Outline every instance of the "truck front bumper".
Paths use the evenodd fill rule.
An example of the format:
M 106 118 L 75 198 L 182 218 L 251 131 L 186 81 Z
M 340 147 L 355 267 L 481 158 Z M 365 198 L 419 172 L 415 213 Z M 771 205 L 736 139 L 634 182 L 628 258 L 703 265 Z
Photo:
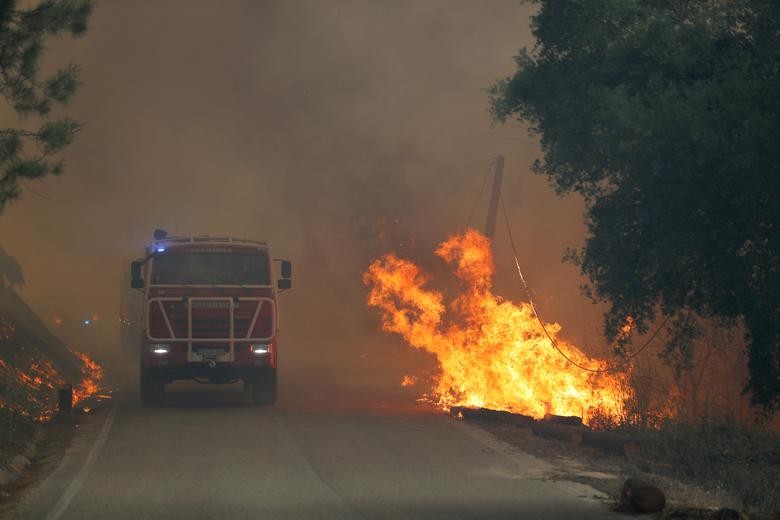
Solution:
M 177 380 L 204 379 L 217 383 L 227 383 L 238 379 L 255 378 L 259 373 L 272 368 L 267 359 L 254 359 L 252 364 L 239 364 L 227 362 L 217 362 L 213 363 L 203 362 L 190 362 L 183 364 L 168 364 L 163 360 L 159 360 L 154 364 L 145 368 L 148 374 L 172 382 Z

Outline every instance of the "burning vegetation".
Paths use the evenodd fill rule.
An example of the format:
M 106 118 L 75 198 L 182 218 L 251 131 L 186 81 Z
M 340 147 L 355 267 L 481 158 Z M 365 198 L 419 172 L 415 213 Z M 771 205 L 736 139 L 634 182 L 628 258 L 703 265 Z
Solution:
M 84 353 L 78 352 L 73 352 L 82 362 L 82 377 L 81 382 L 77 386 L 73 388 L 73 397 L 74 405 L 97 393 L 100 389 L 100 385 L 103 375 L 103 370 L 101 366 Z
M 67 383 L 49 360 L 30 359 L 25 367 L 21 368 L 0 359 L 0 385 L 2 389 L 0 400 L 0 411 L 5 411 L 18 416 L 28 417 L 38 421 L 49 420 L 55 413 L 57 404 L 57 389 Z M 73 389 L 73 405 L 77 404 L 99 391 L 103 372 L 102 367 L 84 353 L 72 352 L 82 363 L 81 371 L 82 375 L 81 381 Z
M 364 274 L 364 283 L 369 287 L 368 304 L 379 309 L 383 330 L 401 335 L 410 346 L 426 351 L 436 356 L 439 372 L 433 376 L 432 387 L 422 398 L 447 409 L 454 406 L 482 407 L 519 413 L 541 419 L 546 414 L 581 416 L 587 421 L 597 416 L 618 418 L 623 415 L 629 388 L 627 375 L 622 373 L 594 373 L 576 367 L 555 350 L 528 303 L 510 301 L 492 293 L 493 258 L 489 239 L 473 230 L 453 236 L 441 244 L 435 253 L 453 270 L 462 291 L 447 305 L 441 292 L 428 288 L 429 277 L 411 262 L 390 254 L 375 260 Z M 558 336 L 561 328 L 557 323 L 544 324 L 561 352 L 578 364 L 591 370 L 607 369 L 606 361 L 590 358 L 579 349 Z M 407 387 L 415 379 L 408 375 L 402 384 Z

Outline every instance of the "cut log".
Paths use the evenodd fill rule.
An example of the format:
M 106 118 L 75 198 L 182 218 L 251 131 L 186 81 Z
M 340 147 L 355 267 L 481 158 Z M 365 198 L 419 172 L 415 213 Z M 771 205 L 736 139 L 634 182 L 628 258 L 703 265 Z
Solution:
M 532 425 L 532 429 L 533 433 L 540 437 L 556 439 L 571 443 L 575 445 L 580 445 L 583 441 L 583 433 L 588 430 L 583 429 L 585 428 L 564 425 L 542 421 L 538 421 Z
M 631 477 L 623 485 L 621 492 L 621 504 L 623 511 L 633 513 L 653 513 L 660 512 L 665 506 L 665 494 L 657 487 L 644 481 Z
M 547 422 L 564 425 L 571 426 L 585 427 L 581 417 L 575 416 L 564 416 L 549 414 L 545 414 L 544 418 L 543 420 Z
M 513 413 L 506 411 L 501 411 L 482 408 L 473 408 L 456 406 L 450 409 L 450 414 L 454 417 L 461 417 L 467 420 L 481 420 L 485 421 L 498 422 L 519 427 L 530 427 L 534 420 L 532 417 Z
M 620 454 L 630 458 L 636 456 L 640 451 L 640 447 L 639 443 L 627 435 L 611 432 L 583 430 L 583 443 L 587 445 L 592 446 L 606 453 Z

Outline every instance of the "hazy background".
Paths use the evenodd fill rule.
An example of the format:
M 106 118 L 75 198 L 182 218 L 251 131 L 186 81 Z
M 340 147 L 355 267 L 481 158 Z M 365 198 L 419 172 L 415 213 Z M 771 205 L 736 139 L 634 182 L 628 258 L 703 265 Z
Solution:
M 557 198 L 544 180 L 528 170 L 539 149 L 519 123 L 491 129 L 486 88 L 515 69 L 512 58 L 521 46 L 532 44 L 528 20 L 533 8 L 518 0 L 461 1 L 103 1 L 98 3 L 85 39 L 50 41 L 47 66 L 78 63 L 84 84 L 72 105 L 64 111 L 86 125 L 66 154 L 66 175 L 29 184 L 22 197 L 0 216 L 0 243 L 23 264 L 27 282 L 20 292 L 45 319 L 62 316 L 61 335 L 101 357 L 116 351 L 120 276 L 160 226 L 173 234 L 226 234 L 270 241 L 276 256 L 294 261 L 294 290 L 281 296 L 282 335 L 280 359 L 283 389 L 301 388 L 307 378 L 346 388 L 395 389 L 403 374 L 431 365 L 429 357 L 380 332 L 377 317 L 364 305 L 365 291 L 359 276 L 373 258 L 393 250 L 432 266 L 434 245 L 463 227 L 491 160 L 499 151 L 506 155 L 504 192 L 524 268 L 546 319 L 561 322 L 564 336 L 599 353 L 600 311 L 580 296 L 578 269 L 559 260 L 566 245 L 579 246 L 584 235 L 580 200 Z M 496 293 L 521 299 L 502 222 L 498 221 Z M 483 228 L 489 185 L 473 223 Z M 101 319 L 90 330 L 77 324 L 94 313 Z

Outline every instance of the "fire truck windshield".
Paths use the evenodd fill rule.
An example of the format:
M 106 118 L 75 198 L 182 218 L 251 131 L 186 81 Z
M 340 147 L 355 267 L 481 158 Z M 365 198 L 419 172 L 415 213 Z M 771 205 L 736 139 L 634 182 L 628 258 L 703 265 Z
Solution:
M 268 261 L 266 256 L 261 254 L 190 252 L 185 253 L 167 252 L 168 253 L 155 255 L 152 271 L 152 284 L 159 285 L 196 285 L 200 284 L 217 285 L 269 285 Z

